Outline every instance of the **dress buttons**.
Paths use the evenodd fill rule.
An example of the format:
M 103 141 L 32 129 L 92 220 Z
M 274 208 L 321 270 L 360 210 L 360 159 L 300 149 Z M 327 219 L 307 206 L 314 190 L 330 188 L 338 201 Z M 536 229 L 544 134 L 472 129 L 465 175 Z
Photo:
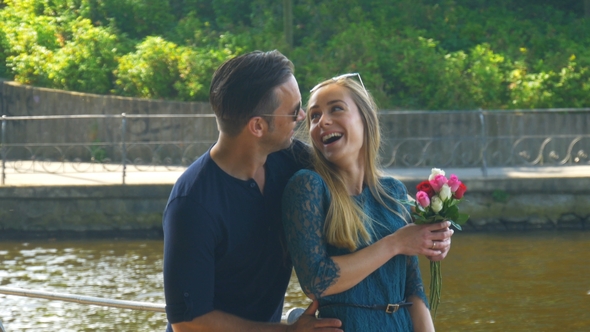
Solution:
M 250 187 L 252 188 L 256 187 L 256 183 L 252 182 L 251 184 L 250 182 Z

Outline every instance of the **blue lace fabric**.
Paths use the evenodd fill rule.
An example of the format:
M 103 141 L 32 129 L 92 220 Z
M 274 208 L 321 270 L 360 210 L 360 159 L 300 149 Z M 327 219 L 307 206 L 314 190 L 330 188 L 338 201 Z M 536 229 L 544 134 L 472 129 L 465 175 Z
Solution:
M 359 283 L 350 289 L 341 293 L 322 297 L 321 294 L 332 284 L 336 282 L 340 275 L 339 268 L 330 257 L 349 254 L 349 250 L 333 246 L 327 243 L 323 235 L 324 224 L 331 198 L 326 184 L 318 174 L 309 170 L 300 170 L 290 179 L 283 196 L 283 220 L 288 246 L 301 287 L 306 294 L 312 294 L 320 301 L 319 317 L 339 318 L 343 323 L 343 329 L 348 332 L 359 331 L 367 332 L 374 331 L 413 331 L 412 321 L 407 308 L 403 308 L 392 314 L 370 309 L 341 306 L 321 307 L 331 303 L 345 303 L 365 305 L 383 305 L 405 301 L 410 295 L 418 296 L 427 304 L 425 293 L 416 256 L 399 255 L 394 257 Z M 405 225 L 405 221 L 377 202 L 372 195 L 369 189 L 365 188 L 361 194 L 354 197 L 369 217 L 378 222 L 373 225 L 373 238 L 374 242 L 394 232 Z M 394 199 L 406 199 L 407 190 L 401 182 L 392 178 L 383 178 L 379 181 Z M 390 207 L 401 213 L 404 208 L 393 202 L 386 202 Z

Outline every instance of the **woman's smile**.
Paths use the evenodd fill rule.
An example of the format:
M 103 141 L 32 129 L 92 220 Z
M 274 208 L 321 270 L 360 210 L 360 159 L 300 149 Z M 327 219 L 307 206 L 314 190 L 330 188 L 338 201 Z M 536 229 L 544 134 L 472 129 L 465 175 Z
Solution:
M 331 133 L 328 133 L 324 134 L 321 136 L 322 142 L 326 145 L 333 143 L 342 138 L 342 134 L 340 133 L 335 132 Z

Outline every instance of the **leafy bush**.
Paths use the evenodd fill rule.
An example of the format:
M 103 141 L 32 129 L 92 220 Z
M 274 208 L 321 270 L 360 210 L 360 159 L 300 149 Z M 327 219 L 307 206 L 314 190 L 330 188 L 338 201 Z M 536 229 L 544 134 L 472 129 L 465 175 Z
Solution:
M 137 51 L 121 57 L 115 73 L 116 77 L 116 82 L 115 93 L 125 96 L 135 96 L 147 98 L 152 98 L 177 97 L 173 86 L 179 75 L 178 69 L 179 53 L 177 45 L 166 41 L 160 37 L 149 37 L 137 46 Z
M 583 17 L 581 1 L 577 0 L 499 0 L 495 1 L 475 0 L 355 0 L 293 1 L 293 22 L 294 48 L 289 48 L 283 34 L 283 2 L 267 0 L 240 1 L 234 0 L 0 0 L 0 74 L 27 84 L 80 91 L 152 98 L 187 100 L 206 100 L 210 78 L 216 67 L 228 58 L 246 51 L 280 49 L 294 62 L 303 97 L 307 98 L 309 89 L 320 81 L 343 72 L 361 72 L 366 87 L 374 94 L 381 108 L 424 109 L 492 109 L 558 107 L 589 107 L 590 98 L 590 20 Z
M 116 83 L 115 92 L 125 96 L 137 96 L 147 98 L 165 98 L 190 101 L 207 99 L 208 94 L 208 87 L 211 76 L 216 68 L 224 61 L 231 57 L 235 56 L 234 49 L 227 47 L 218 50 L 196 49 L 177 45 L 171 42 L 166 41 L 160 37 L 149 37 L 137 46 L 137 51 L 121 57 L 118 67 L 115 72 L 116 76 Z
M 85 92 L 105 94 L 109 93 L 113 83 L 113 72 L 117 65 L 116 58 L 118 54 L 118 38 L 106 28 L 94 27 L 88 19 L 78 19 L 72 23 L 70 30 L 72 34 L 72 40 L 66 41 L 60 49 L 54 53 L 52 61 L 47 64 L 48 78 L 53 82 L 52 86 L 61 89 Z
M 7 54 L 11 52 L 10 45 L 5 33 L 4 24 L 3 22 L 0 22 L 0 77 L 7 78 L 13 76 L 9 74 L 9 73 L 6 66 L 6 62 Z
M 88 17 L 96 24 L 105 26 L 108 25 L 133 39 L 140 40 L 147 36 L 156 35 L 161 35 L 174 26 L 175 19 L 170 7 L 168 0 L 82 0 L 89 1 Z
M 16 1 L 20 6 L 10 6 L 13 1 L 7 1 L 8 6 L 0 12 L 0 16 L 3 39 L 3 47 L 5 51 L 6 61 L 5 69 L 7 76 L 11 76 L 21 83 L 45 86 L 50 86 L 46 71 L 46 65 L 53 55 L 53 50 L 60 48 L 56 36 L 59 35 L 59 30 L 54 18 L 46 16 L 36 16 L 33 11 L 39 10 L 33 1 Z

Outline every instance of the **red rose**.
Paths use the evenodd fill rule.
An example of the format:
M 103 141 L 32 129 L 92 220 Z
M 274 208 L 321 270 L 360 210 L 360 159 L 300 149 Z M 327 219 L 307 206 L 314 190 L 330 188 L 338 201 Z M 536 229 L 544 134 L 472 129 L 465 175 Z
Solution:
M 461 199 L 462 198 L 464 194 L 467 189 L 466 185 L 462 183 L 460 185 L 453 195 L 453 197 L 457 199 Z
M 416 186 L 417 191 L 423 191 L 427 193 L 429 198 L 432 198 L 435 194 L 435 192 L 429 181 L 424 181 L 420 183 Z

